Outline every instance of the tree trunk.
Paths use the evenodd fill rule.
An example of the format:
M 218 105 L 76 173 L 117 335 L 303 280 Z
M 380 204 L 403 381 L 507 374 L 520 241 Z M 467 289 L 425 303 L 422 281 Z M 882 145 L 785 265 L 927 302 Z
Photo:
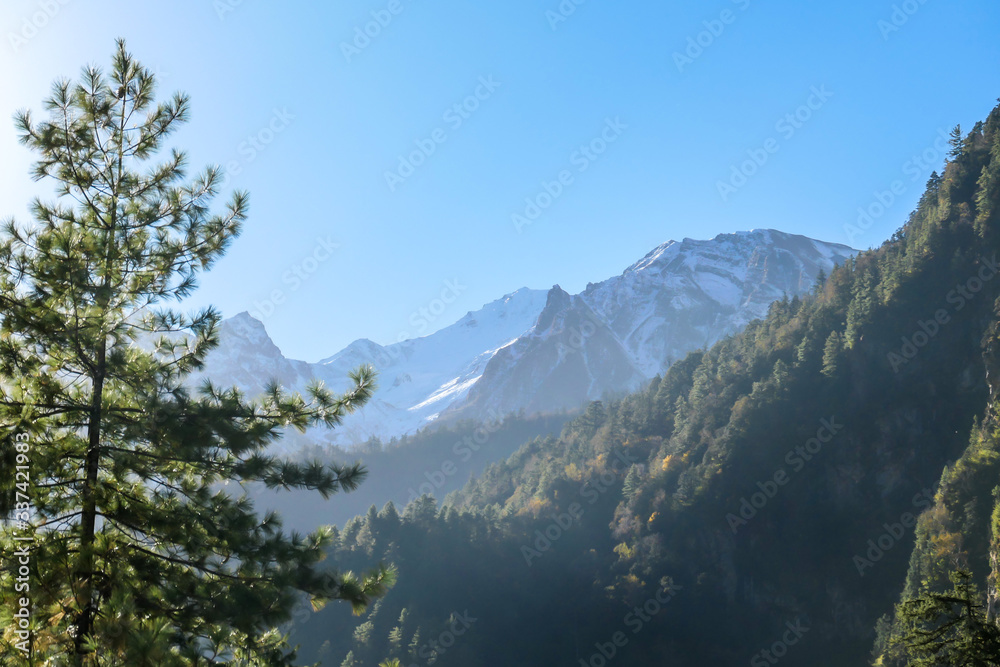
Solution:
M 96 609 L 93 604 L 94 544 L 97 512 L 95 492 L 99 474 L 101 427 L 102 423 L 103 391 L 106 369 L 106 341 L 102 341 L 98 351 L 88 429 L 88 444 L 87 448 L 85 478 L 82 494 L 81 533 L 80 544 L 80 558 L 76 576 L 78 580 L 76 635 L 74 641 L 77 665 L 83 665 L 83 656 L 86 652 L 83 643 L 92 630 Z

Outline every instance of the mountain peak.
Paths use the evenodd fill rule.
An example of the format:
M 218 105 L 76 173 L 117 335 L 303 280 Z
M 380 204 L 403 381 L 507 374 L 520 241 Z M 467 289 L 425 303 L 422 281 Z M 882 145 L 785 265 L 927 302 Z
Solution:
M 267 332 L 263 323 L 245 310 L 232 317 L 221 321 L 220 326 L 220 331 L 231 336 L 243 339 L 253 345 L 261 345 L 274 346 L 273 342 Z

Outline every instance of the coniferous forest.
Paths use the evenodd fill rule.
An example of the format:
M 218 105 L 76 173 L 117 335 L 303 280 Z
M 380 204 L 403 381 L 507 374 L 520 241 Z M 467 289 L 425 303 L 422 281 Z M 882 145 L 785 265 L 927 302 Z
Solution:
M 955 127 L 912 212 L 889 238 L 812 274 L 796 267 L 797 282 L 742 327 L 657 364 L 651 378 L 619 364 L 617 321 L 597 306 L 600 286 L 573 296 L 557 286 L 540 302 L 529 333 L 477 357 L 469 374 L 448 383 L 426 402 L 467 394 L 469 402 L 440 410 L 419 430 L 334 444 L 325 435 L 389 419 L 399 407 L 377 392 L 421 382 L 436 369 L 385 372 L 370 340 L 316 366 L 358 362 L 334 382 L 300 361 L 273 379 L 260 370 L 279 354 L 269 338 L 244 361 L 218 307 L 188 308 L 189 300 L 239 245 L 253 221 L 250 192 L 231 186 L 231 169 L 200 161 L 201 147 L 182 148 L 197 103 L 119 39 L 108 61 L 53 83 L 44 102 L 23 99 L 12 130 L 33 161 L 29 175 L 48 193 L 27 201 L 31 219 L 9 218 L 0 233 L 0 664 L 50 666 L 317 665 L 339 667 L 545 667 L 791 665 L 1000 666 L 1000 104 L 971 127 Z M 581 387 L 609 378 L 618 384 L 573 407 L 531 410 L 566 389 L 547 364 Z M 219 357 L 256 379 L 263 392 L 214 379 Z M 531 381 L 534 401 L 487 422 L 475 416 L 508 404 Z M 760 261 L 742 279 L 765 281 L 788 267 Z M 487 308 L 453 326 L 473 337 Z M 556 339 L 581 321 L 596 323 L 582 334 Z M 449 338 L 445 357 L 465 350 Z M 653 253 L 623 276 L 656 262 Z M 392 22 L 410 15 L 385 9 Z M 401 365 L 417 354 L 404 346 Z

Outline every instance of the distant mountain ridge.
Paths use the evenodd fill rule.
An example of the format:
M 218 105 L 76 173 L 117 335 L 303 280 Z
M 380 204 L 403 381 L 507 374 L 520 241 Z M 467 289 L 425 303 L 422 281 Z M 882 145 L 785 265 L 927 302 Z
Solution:
M 615 277 L 589 286 L 579 295 L 570 295 L 557 285 L 548 291 L 523 288 L 491 303 L 431 335 L 385 346 L 363 338 L 316 364 L 286 359 L 267 335 L 264 325 L 244 312 L 222 322 L 222 345 L 211 353 L 199 377 L 209 376 L 218 384 L 237 385 L 253 396 L 273 378 L 290 390 L 299 390 L 318 378 L 336 390 L 345 386 L 348 371 L 369 362 L 380 372 L 379 388 L 372 401 L 335 431 L 312 434 L 310 439 L 341 446 L 411 433 L 433 423 L 464 417 L 484 421 L 522 410 L 527 414 L 573 408 L 608 393 L 634 389 L 692 350 L 707 346 L 765 315 L 771 302 L 810 291 L 818 276 L 858 253 L 848 247 L 770 229 L 720 235 L 705 241 L 687 239 L 665 243 Z

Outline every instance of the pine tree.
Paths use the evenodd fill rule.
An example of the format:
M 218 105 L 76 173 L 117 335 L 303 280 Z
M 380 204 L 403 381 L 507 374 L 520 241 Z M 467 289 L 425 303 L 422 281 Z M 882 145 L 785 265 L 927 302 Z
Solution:
M 221 182 L 217 167 L 187 181 L 185 153 L 173 150 L 155 164 L 167 138 L 188 118 L 189 99 L 181 93 L 157 104 L 154 75 L 133 58 L 119 41 L 110 71 L 86 67 L 78 83 L 57 81 L 45 105 L 50 117 L 38 123 L 28 111 L 15 117 L 21 141 L 39 155 L 33 177 L 56 181 L 55 202 L 33 201 L 33 226 L 6 223 L 0 234 L 0 454 L 6 462 L 26 437 L 23 462 L 30 467 L 33 541 L 30 549 L 34 663 L 87 665 L 292 664 L 283 636 L 277 630 L 304 593 L 318 606 L 331 599 L 347 600 L 359 611 L 391 582 L 392 572 L 380 567 L 362 579 L 319 569 L 331 533 L 324 529 L 306 537 L 284 534 L 277 515 L 258 516 L 250 502 L 221 488 L 221 482 L 261 482 L 269 487 L 307 488 L 325 495 L 354 488 L 365 474 L 361 467 L 290 463 L 268 455 L 267 448 L 287 427 L 334 426 L 372 395 L 374 376 L 368 367 L 352 373 L 353 388 L 339 396 L 316 384 L 305 397 L 288 395 L 275 385 L 257 403 L 207 382 L 195 393 L 182 383 L 217 343 L 218 312 L 210 308 L 186 318 L 162 304 L 191 294 L 199 272 L 211 266 L 239 233 L 247 214 L 248 195 L 237 192 L 221 214 L 209 209 Z M 6 525 L 0 535 L 5 557 L 15 548 L 13 531 Z M 2 591 L 14 590 L 9 567 L 0 574 Z M 9 500 L 14 490 L 5 475 L 0 494 Z M 10 629 L 8 604 L 0 619 Z
M 597 430 L 604 424 L 607 419 L 607 411 L 602 401 L 598 400 L 589 404 L 582 415 L 576 421 L 574 425 L 579 432 L 585 437 L 592 437 Z
M 638 470 L 638 466 L 634 465 L 630 467 L 630 468 L 623 485 L 623 495 L 626 501 L 631 501 L 640 488 L 641 482 Z
M 948 156 L 951 161 L 956 161 L 964 155 L 964 144 L 965 144 L 960 124 L 956 125 L 951 132 L 949 141 L 950 147 Z
M 952 573 L 953 590 L 941 594 L 929 593 L 901 604 L 899 612 L 902 627 L 899 642 L 908 649 L 911 659 L 908 664 L 914 667 L 933 667 L 937 665 L 962 665 L 972 667 L 993 667 L 1000 662 L 1000 627 L 986 619 L 985 608 L 967 570 Z
M 391 649 L 394 653 L 400 650 L 403 639 L 403 633 L 402 626 L 395 626 L 389 633 L 388 638 L 389 644 Z
M 775 363 L 772 374 L 772 378 L 775 385 L 779 389 L 784 388 L 787 384 L 789 376 L 789 372 L 788 365 L 783 360 L 779 359 Z
M 860 342 L 865 330 L 871 323 L 876 304 L 876 286 L 880 281 L 875 275 L 871 265 L 865 265 L 855 279 L 852 288 L 852 298 L 847 311 L 846 328 L 841 342 L 845 348 L 850 349 Z
M 818 294 L 822 292 L 828 278 L 826 271 L 821 268 L 817 273 L 815 286 L 814 286 L 812 291 L 814 294 Z
M 408 657 L 412 660 L 416 660 L 418 657 L 418 652 L 422 645 L 420 633 L 420 629 L 419 626 L 414 633 L 408 646 Z
M 977 184 L 976 204 L 977 210 L 976 229 L 980 236 L 985 236 L 990 222 L 994 217 L 997 206 L 998 191 L 1000 191 L 1000 133 L 994 139 L 990 153 L 990 157 L 983 169 Z
M 401 518 L 393 502 L 389 501 L 378 514 L 378 518 L 382 526 L 389 530 L 395 530 L 401 525 Z
M 809 362 L 813 357 L 816 347 L 816 342 L 814 339 L 811 331 L 807 331 L 796 348 L 796 359 L 799 364 L 804 364 Z
M 822 368 L 821 372 L 828 377 L 833 377 L 837 375 L 839 358 L 842 346 L 840 335 L 834 330 L 828 337 L 825 343 L 822 362 Z

